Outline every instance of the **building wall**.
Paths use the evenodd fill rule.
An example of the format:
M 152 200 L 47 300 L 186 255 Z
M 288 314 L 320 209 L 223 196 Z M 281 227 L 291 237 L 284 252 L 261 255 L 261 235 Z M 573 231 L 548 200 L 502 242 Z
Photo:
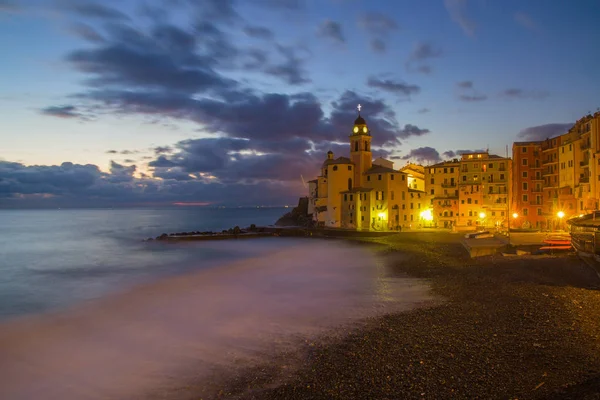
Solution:
M 350 136 L 350 158 L 356 168 L 353 179 L 355 188 L 364 186 L 364 172 L 370 168 L 371 168 L 372 164 L 371 140 L 371 136 L 360 134 Z
M 460 164 L 457 160 L 437 164 L 432 166 L 425 167 L 424 191 L 428 196 L 429 202 L 429 206 L 432 210 L 434 225 L 441 227 L 450 228 L 456 225 L 458 218 L 459 206 L 458 184 L 459 176 Z
M 349 190 L 349 179 L 351 183 L 354 178 L 354 166 L 350 164 L 343 164 L 331 164 L 327 166 L 327 174 L 328 178 L 327 189 L 327 214 L 326 227 L 341 227 L 341 215 L 342 197 L 341 192 Z
M 543 160 L 542 142 L 514 142 L 512 151 L 513 159 L 512 165 L 513 167 L 513 190 L 511 210 L 511 214 L 517 216 L 517 218 L 512 218 L 511 228 L 535 228 L 540 229 L 544 227 L 546 223 L 546 218 L 543 214 L 544 207 L 543 184 L 543 178 L 542 174 L 543 170 L 542 159 Z

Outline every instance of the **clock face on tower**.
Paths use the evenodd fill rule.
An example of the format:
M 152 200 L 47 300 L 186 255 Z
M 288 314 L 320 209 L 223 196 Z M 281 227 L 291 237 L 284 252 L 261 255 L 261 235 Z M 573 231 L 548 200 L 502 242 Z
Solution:
M 367 127 L 365 127 L 367 126 L 363 127 L 363 132 L 366 133 L 367 133 Z
M 358 133 L 359 129 L 358 127 L 354 127 L 354 133 Z

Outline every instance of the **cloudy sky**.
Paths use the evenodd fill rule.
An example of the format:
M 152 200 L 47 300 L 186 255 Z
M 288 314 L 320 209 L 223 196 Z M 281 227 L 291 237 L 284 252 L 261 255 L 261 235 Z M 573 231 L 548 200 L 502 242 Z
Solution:
M 0 207 L 166 205 L 178 202 L 232 205 L 291 204 L 306 191 L 300 178 L 313 179 L 328 149 L 341 156 L 349 152 L 347 141 L 359 102 L 372 131 L 375 153 L 394 160 L 398 168 L 409 160 L 427 164 L 450 158 L 464 150 L 487 149 L 502 156 L 514 140 L 535 140 L 562 133 L 577 119 L 600 106 L 600 80 L 597 73 L 600 63 L 598 19 L 600 4 L 597 0 L 559 1 L 535 0 L 139 0 L 0 0 L 0 46 L 4 51 L 0 67 Z

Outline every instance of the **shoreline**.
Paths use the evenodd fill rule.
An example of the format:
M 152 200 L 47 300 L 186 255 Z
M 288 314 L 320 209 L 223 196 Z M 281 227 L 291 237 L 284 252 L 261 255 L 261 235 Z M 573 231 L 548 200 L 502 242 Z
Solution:
M 282 354 L 270 361 L 252 368 L 226 372 L 216 378 L 218 390 L 212 393 L 193 385 L 161 398 L 230 398 L 275 399 L 364 398 L 443 399 L 447 398 L 592 399 L 600 389 L 600 279 L 574 255 L 509 258 L 494 256 L 472 259 L 468 257 L 457 235 L 438 233 L 423 233 L 416 235 L 399 235 L 376 238 L 346 238 L 357 244 L 374 244 L 377 252 L 385 256 L 394 273 L 427 280 L 434 296 L 446 300 L 432 306 L 371 318 L 351 329 L 336 330 L 315 340 L 295 353 Z

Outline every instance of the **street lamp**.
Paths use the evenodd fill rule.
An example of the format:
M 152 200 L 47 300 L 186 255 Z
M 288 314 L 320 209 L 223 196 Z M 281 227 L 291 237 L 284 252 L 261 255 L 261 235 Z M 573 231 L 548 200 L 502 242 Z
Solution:
M 515 213 L 512 214 L 512 216 L 515 220 L 516 219 L 519 217 L 519 214 L 515 212 Z
M 557 212 L 557 216 L 559 219 L 559 226 L 562 231 L 562 219 L 565 215 L 566 214 L 562 211 L 558 211 L 560 212 Z

